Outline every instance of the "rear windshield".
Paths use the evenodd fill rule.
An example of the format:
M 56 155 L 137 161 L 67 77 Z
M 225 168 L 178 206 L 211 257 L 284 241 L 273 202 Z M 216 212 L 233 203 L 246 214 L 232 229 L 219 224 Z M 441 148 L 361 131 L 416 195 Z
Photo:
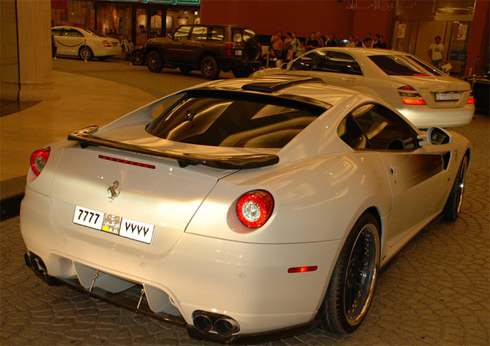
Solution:
M 379 68 L 389 75 L 414 76 L 440 76 L 444 74 L 432 66 L 414 57 L 403 55 L 374 55 L 369 57 Z
M 325 108 L 275 97 L 261 97 L 254 95 L 252 100 L 249 94 L 241 93 L 204 93 L 186 92 L 167 108 L 153 121 L 147 127 L 147 132 L 160 138 L 190 144 L 225 147 L 254 148 L 282 148 L 299 133 L 327 109 Z
M 88 29 L 84 29 L 88 32 L 93 35 L 101 37 L 108 37 L 108 36 L 100 32 L 94 30 Z

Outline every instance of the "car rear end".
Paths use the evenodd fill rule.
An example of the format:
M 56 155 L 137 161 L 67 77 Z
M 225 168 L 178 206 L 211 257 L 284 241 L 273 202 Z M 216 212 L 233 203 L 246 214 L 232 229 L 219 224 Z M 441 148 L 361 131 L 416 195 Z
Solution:
M 309 264 L 333 262 L 340 240 L 304 242 L 272 238 L 273 222 L 278 208 L 270 182 L 280 180 L 281 167 L 277 165 L 279 151 L 329 107 L 298 101 L 293 102 L 282 100 L 268 104 L 273 99 L 254 94 L 254 100 L 240 93 L 214 92 L 205 89 L 194 92 L 188 91 L 139 110 L 103 128 L 92 127 L 72 133 L 67 139 L 33 153 L 21 214 L 21 230 L 28 252 L 25 261 L 41 276 L 49 281 L 54 278 L 101 297 L 117 297 L 134 310 L 148 312 L 167 320 L 189 326 L 196 335 L 216 336 L 225 340 L 239 336 L 297 326 L 301 328 L 311 327 L 331 269 L 327 266 L 313 266 Z M 233 125 L 252 117 L 257 127 L 233 129 Z M 168 107 L 153 121 L 151 111 L 161 102 Z M 213 119 L 209 124 L 202 118 Z
M 378 54 L 369 56 L 370 60 L 386 74 L 396 90 L 391 90 L 393 95 L 390 99 L 390 103 L 407 118 L 419 128 L 428 128 L 433 126 L 450 127 L 457 127 L 469 124 L 473 117 L 475 108 L 473 95 L 469 83 L 446 75 L 432 66 L 411 55 L 399 53 L 401 54 Z
M 260 58 L 261 49 L 254 30 L 249 27 L 236 26 L 226 27 L 227 32 L 226 35 L 229 39 L 227 39 L 222 53 L 219 57 L 219 62 L 224 71 L 233 70 L 238 72 L 237 77 L 246 77 L 252 72 L 259 69 L 261 65 Z
M 117 38 L 113 38 L 93 30 L 86 30 L 92 38 L 90 47 L 93 51 L 94 55 L 97 57 L 107 57 L 114 56 L 122 54 L 122 50 L 121 43 Z

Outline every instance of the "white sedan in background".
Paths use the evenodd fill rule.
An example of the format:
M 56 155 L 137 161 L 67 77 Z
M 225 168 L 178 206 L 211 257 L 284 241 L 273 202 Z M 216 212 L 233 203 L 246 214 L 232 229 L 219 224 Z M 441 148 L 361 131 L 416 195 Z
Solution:
M 381 49 L 334 47 L 313 49 L 280 68 L 266 69 L 255 72 L 251 78 L 265 76 L 265 75 L 290 73 L 308 75 L 320 78 L 327 84 L 349 88 L 375 95 L 381 98 L 394 107 L 415 125 L 424 129 L 435 126 L 446 127 L 457 127 L 469 124 L 473 117 L 475 109 L 474 100 L 469 83 L 449 76 L 427 63 L 413 55 L 403 52 Z
M 120 55 L 122 52 L 122 48 L 119 40 L 115 38 L 109 37 L 93 30 L 67 26 L 56 26 L 51 29 L 51 33 L 57 48 L 56 55 L 63 56 L 77 56 L 84 60 L 90 60 L 94 57 L 102 60 L 112 56 Z
M 314 78 L 281 75 L 258 79 L 232 79 L 210 82 L 162 98 L 102 127 L 92 126 L 73 132 L 65 139 L 33 152 L 21 212 L 21 232 L 27 248 L 26 263 L 46 282 L 61 281 L 96 296 L 112 299 L 134 310 L 185 325 L 192 336 L 224 342 L 239 341 L 248 343 L 253 336 L 284 337 L 290 332 L 302 332 L 317 325 L 337 333 L 352 333 L 364 320 L 374 296 L 379 270 L 416 234 L 441 216 L 454 221 L 460 213 L 471 148 L 467 138 L 436 127 L 422 133 L 381 99 L 347 89 L 329 86 Z

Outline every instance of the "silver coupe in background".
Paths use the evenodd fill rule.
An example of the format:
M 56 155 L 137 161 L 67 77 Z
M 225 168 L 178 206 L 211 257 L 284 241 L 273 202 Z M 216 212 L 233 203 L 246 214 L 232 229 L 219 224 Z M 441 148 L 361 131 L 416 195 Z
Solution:
M 415 56 L 404 52 L 383 49 L 363 48 L 327 47 L 313 50 L 302 55 L 287 64 L 283 64 L 281 68 L 265 69 L 255 72 L 251 77 L 259 77 L 267 75 L 288 73 L 312 76 L 321 78 L 326 84 L 349 88 L 380 97 L 396 109 L 419 128 L 425 129 L 436 126 L 445 127 L 457 127 L 469 124 L 473 117 L 475 109 L 473 96 L 470 84 L 465 81 L 451 77 Z

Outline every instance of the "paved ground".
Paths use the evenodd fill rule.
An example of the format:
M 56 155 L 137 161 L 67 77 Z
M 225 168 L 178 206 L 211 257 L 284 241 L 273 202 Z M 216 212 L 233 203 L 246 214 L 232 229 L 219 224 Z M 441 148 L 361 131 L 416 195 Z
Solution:
M 471 125 L 456 130 L 471 139 L 474 146 L 473 158 L 470 169 L 462 215 L 455 223 L 442 222 L 416 236 L 382 271 L 377 291 L 369 314 L 362 327 L 351 335 L 339 336 L 317 329 L 305 334 L 264 344 L 271 345 L 490 345 L 490 251 L 489 202 L 490 122 L 487 116 L 476 115 Z M 210 345 L 213 344 L 190 339 L 185 329 L 139 315 L 89 297 L 65 287 L 50 287 L 44 284 L 27 269 L 23 261 L 24 247 L 19 230 L 19 217 L 0 222 L 0 342 L 1 346 L 14 345 Z M 157 83 L 145 91 L 153 94 L 161 92 Z M 114 81 L 121 77 L 116 73 L 105 72 Z M 197 74 L 177 83 L 183 83 L 198 79 Z M 146 74 L 153 83 L 161 75 Z M 177 75 L 170 71 L 167 76 L 177 80 Z

